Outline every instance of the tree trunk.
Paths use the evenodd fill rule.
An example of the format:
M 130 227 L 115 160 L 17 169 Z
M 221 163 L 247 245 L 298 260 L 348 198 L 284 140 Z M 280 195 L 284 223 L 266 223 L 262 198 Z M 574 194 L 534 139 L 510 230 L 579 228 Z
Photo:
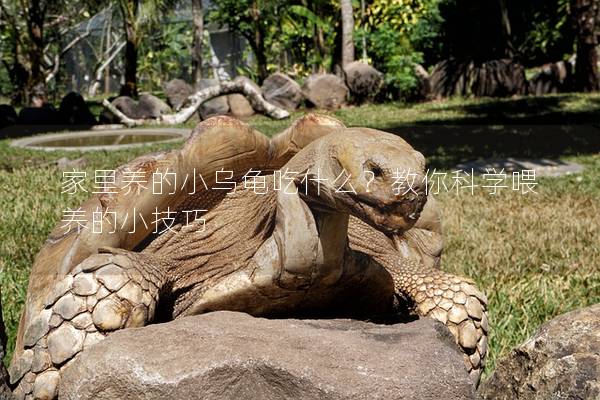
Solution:
M 598 0 L 571 0 L 571 15 L 576 35 L 577 52 L 575 70 L 575 90 L 587 92 L 596 91 L 599 89 L 599 84 L 597 64 L 598 58 L 596 47 L 598 43 L 596 35 L 596 28 L 598 21 L 598 15 L 599 9 Z
M 192 54 L 192 85 L 198 88 L 198 85 L 202 77 L 202 61 L 203 39 L 203 19 L 202 0 L 192 0 L 193 35 Z
M 125 85 L 121 91 L 121 95 L 126 95 L 132 97 L 137 97 L 137 66 L 138 46 L 139 40 L 136 21 L 139 1 L 137 0 L 127 0 L 127 4 L 124 6 L 128 8 L 123 14 L 126 38 L 125 55 Z
M 44 19 L 44 12 L 39 0 L 33 0 L 28 11 L 27 23 L 28 31 L 31 41 L 31 47 L 28 48 L 30 68 L 29 77 L 27 84 L 27 90 L 30 98 L 34 88 L 40 97 L 35 105 L 38 106 L 46 101 L 45 94 L 45 76 L 43 70 L 44 40 L 44 33 L 43 29 Z M 31 98 L 26 100 L 31 102 Z
M 514 58 L 514 47 L 512 41 L 512 33 L 507 4 L 506 5 L 506 0 L 499 0 L 499 3 L 501 15 L 501 21 L 502 31 L 505 43 L 505 47 L 504 52 L 506 57 L 510 58 Z
M 352 4 L 352 0 L 341 0 L 342 35 L 342 67 L 354 61 L 354 47 L 353 36 L 354 22 Z
M 259 85 L 267 78 L 267 61 L 265 53 L 265 48 L 264 39 L 265 35 L 261 26 L 260 17 L 261 19 L 259 7 L 256 0 L 252 4 L 251 14 L 252 13 L 254 29 L 254 38 L 247 38 L 249 41 L 252 49 L 256 58 L 257 66 L 257 78 Z

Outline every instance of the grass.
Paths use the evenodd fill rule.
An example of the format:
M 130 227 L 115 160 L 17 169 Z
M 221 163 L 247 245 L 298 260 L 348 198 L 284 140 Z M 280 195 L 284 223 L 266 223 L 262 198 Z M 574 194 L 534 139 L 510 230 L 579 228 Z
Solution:
M 442 262 L 442 269 L 472 277 L 489 296 L 491 325 L 488 373 L 494 368 L 496 360 L 533 333 L 543 322 L 570 310 L 600 302 L 600 129 L 593 127 L 600 122 L 600 96 L 568 94 L 533 98 L 458 100 L 413 105 L 393 104 L 352 107 L 334 113 L 348 125 L 372 127 L 399 133 L 427 156 L 430 167 L 450 172 L 458 162 L 485 157 L 560 157 L 583 164 L 586 169 L 581 175 L 556 178 L 537 178 L 536 193 L 524 195 L 506 189 L 493 196 L 480 189 L 471 195 L 443 192 L 437 196 L 443 213 L 446 247 Z M 60 193 L 62 173 L 49 163 L 61 157 L 84 157 L 87 162 L 86 172 L 93 176 L 94 169 L 111 169 L 143 153 L 170 147 L 157 145 L 135 150 L 78 154 L 56 152 L 46 153 L 10 148 L 7 139 L 0 143 L 0 282 L 10 353 L 25 295 L 30 266 L 48 234 L 66 207 L 74 207 L 85 198 L 85 194 L 71 196 Z M 288 126 L 289 121 L 274 121 L 256 115 L 247 122 L 270 136 Z

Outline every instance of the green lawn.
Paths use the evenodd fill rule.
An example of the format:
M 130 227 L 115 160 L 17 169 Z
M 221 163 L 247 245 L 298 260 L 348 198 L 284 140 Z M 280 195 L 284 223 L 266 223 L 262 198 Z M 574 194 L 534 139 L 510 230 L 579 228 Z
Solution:
M 351 126 L 366 126 L 398 133 L 426 155 L 431 168 L 449 172 L 459 162 L 485 157 L 560 157 L 583 164 L 587 168 L 582 175 L 557 178 L 537 178 L 536 194 L 523 195 L 508 189 L 493 196 L 480 189 L 473 195 L 444 192 L 437 196 L 443 212 L 446 248 L 442 261 L 442 269 L 472 277 L 487 294 L 490 300 L 491 342 L 488 373 L 492 370 L 497 359 L 534 332 L 541 323 L 569 310 L 600 302 L 600 127 L 600 95 L 576 95 L 568 94 L 535 98 L 455 100 L 414 105 L 390 104 L 347 108 L 333 114 Z M 15 336 L 31 264 L 47 235 L 67 207 L 75 207 L 86 195 L 72 196 L 61 194 L 62 172 L 50 163 L 61 157 L 86 157 L 86 171 L 92 176 L 95 169 L 111 169 L 141 154 L 166 147 L 154 145 L 141 149 L 113 152 L 75 153 L 39 152 L 10 148 L 8 139 L 0 143 L 0 279 L 5 319 L 11 347 Z M 289 121 L 272 121 L 260 115 L 247 120 L 251 125 L 270 136 L 288 126 Z

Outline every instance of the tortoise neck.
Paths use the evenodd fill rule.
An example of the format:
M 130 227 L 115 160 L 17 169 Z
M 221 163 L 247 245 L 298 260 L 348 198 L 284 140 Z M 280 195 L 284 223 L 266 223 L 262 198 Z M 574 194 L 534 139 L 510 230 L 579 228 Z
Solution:
M 319 275 L 322 275 L 322 282 L 333 284 L 339 279 L 340 273 L 347 247 L 348 239 L 348 227 L 349 215 L 341 213 L 315 212 L 314 214 L 315 220 L 319 234 L 319 264 L 321 264 Z

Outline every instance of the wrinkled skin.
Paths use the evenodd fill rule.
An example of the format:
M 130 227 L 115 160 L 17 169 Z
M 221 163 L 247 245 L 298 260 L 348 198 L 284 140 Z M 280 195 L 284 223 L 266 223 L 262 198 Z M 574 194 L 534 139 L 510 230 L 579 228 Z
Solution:
M 62 369 L 82 351 L 116 330 L 217 310 L 237 310 L 260 316 L 345 316 L 369 318 L 401 312 L 407 299 L 418 314 L 435 318 L 448 326 L 465 355 L 465 363 L 476 384 L 483 369 L 487 348 L 486 298 L 468 280 L 438 270 L 442 248 L 441 225 L 434 199 L 426 195 L 423 183 L 425 158 L 398 136 L 365 128 L 349 129 L 330 117 L 308 115 L 271 140 L 232 118 L 216 117 L 200 123 L 181 150 L 138 158 L 117 171 L 116 193 L 96 196 L 82 205 L 83 211 L 115 211 L 118 216 L 134 211 L 147 218 L 157 210 L 206 210 L 201 219 L 187 223 L 178 218 L 172 229 L 158 235 L 143 227 L 132 230 L 132 221 L 117 216 L 115 233 L 65 232 L 65 227 L 56 228 L 35 261 L 10 373 L 16 397 L 56 398 Z M 263 194 L 247 186 L 227 195 L 222 191 L 200 188 L 192 193 L 189 182 L 179 188 L 173 181 L 162 188 L 164 195 L 153 195 L 150 188 L 138 191 L 126 190 L 123 177 L 124 170 L 142 170 L 148 175 L 159 172 L 201 174 L 209 188 L 215 184 L 215 170 L 234 171 L 233 180 L 241 181 L 250 169 L 265 174 Z

